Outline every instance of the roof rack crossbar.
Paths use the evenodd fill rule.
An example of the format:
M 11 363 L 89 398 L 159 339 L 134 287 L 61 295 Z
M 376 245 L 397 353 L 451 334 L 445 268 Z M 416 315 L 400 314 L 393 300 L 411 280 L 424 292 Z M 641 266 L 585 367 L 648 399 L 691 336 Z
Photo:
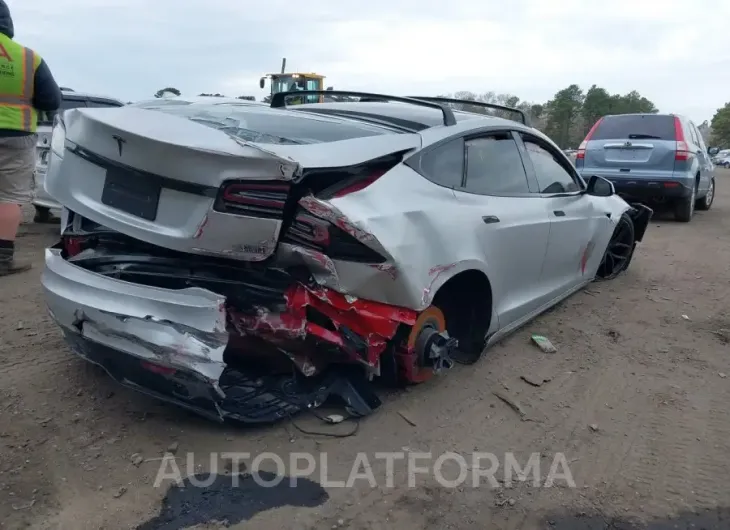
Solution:
M 521 116 L 523 124 L 528 125 L 528 119 L 524 111 L 520 109 L 496 104 L 470 100 L 440 97 L 425 97 L 409 96 L 409 98 L 442 103 L 467 104 L 497 110 L 509 111 L 518 113 Z
M 286 107 L 286 99 L 291 96 L 316 95 L 332 96 L 330 95 L 368 98 L 369 101 L 389 101 L 405 103 L 440 110 L 443 116 L 443 124 L 446 126 L 451 126 L 456 124 L 456 119 L 452 109 L 435 101 L 428 101 L 424 98 L 419 99 L 364 92 L 331 90 L 303 90 L 299 91 L 280 92 L 273 95 L 270 106 L 272 108 L 282 108 Z

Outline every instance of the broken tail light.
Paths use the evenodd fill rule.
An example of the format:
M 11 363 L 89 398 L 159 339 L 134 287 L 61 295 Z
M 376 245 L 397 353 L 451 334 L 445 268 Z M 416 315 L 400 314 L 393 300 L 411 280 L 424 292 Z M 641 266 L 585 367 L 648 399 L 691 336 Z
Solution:
M 67 236 L 63 236 L 63 248 L 65 252 L 67 257 L 72 257 L 78 255 L 84 248 L 85 238 Z
M 383 263 L 387 259 L 349 233 L 328 221 L 315 216 L 310 213 L 300 206 L 291 225 L 284 236 L 282 241 L 321 252 L 333 259 L 366 263 Z
M 221 188 L 214 207 L 216 211 L 259 218 L 276 219 L 283 220 L 286 203 L 290 189 L 290 183 L 271 181 L 236 181 L 225 183 Z

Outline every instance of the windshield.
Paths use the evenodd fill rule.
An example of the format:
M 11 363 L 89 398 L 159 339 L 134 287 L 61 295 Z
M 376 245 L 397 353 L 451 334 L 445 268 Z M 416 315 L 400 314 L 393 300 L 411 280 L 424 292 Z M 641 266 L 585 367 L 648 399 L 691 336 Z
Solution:
M 179 105 L 164 106 L 150 110 L 183 117 L 193 121 L 224 132 L 237 139 L 249 142 L 277 144 L 302 144 L 328 142 L 384 134 L 393 131 L 359 122 L 327 119 L 323 117 L 301 116 L 279 112 L 272 112 L 266 107 L 262 108 L 249 104 L 243 103 L 239 105 L 232 103 L 212 105 Z

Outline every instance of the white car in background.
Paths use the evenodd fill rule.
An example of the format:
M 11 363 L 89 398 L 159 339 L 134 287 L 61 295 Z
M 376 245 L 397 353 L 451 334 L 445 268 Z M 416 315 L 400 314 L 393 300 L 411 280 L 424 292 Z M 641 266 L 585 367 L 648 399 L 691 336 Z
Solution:
M 60 210 L 61 206 L 46 192 L 44 184 L 48 165 L 51 137 L 55 113 L 39 112 L 37 133 L 38 137 L 36 165 L 34 176 L 34 184 L 35 190 L 33 203 L 36 213 L 34 221 L 42 223 L 53 222 L 58 220 L 51 215 L 51 210 Z M 62 88 L 62 103 L 58 112 L 76 108 L 115 107 L 125 106 L 123 102 L 114 98 L 77 92 L 66 88 Z

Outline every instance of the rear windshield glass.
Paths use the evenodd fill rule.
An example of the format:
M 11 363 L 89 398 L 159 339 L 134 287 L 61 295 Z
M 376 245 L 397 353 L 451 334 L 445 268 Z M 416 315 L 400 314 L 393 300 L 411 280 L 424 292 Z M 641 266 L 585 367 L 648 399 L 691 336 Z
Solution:
M 395 131 L 350 120 L 328 118 L 316 116 L 299 116 L 291 112 L 263 110 L 250 105 L 229 105 L 223 104 L 211 105 L 197 104 L 195 105 L 175 105 L 158 107 L 150 110 L 179 116 L 225 132 L 236 138 L 246 141 L 261 143 L 296 144 L 321 143 L 391 133 Z
M 674 116 L 662 115 L 618 115 L 604 117 L 590 140 L 631 139 L 642 139 L 675 140 Z

